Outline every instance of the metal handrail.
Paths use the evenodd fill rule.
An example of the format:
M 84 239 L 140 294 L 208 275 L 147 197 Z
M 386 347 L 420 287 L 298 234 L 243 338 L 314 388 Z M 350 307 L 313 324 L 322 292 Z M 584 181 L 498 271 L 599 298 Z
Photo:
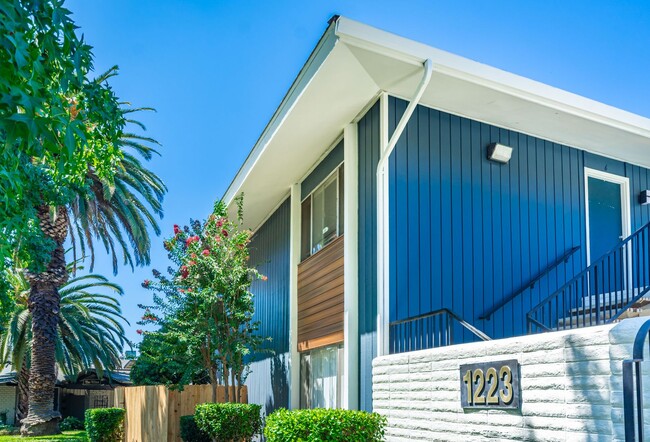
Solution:
M 532 333 L 532 325 L 540 326 L 539 318 L 534 317 L 541 309 L 543 317 L 545 308 L 549 309 L 548 320 L 558 319 L 551 314 L 552 305 L 554 301 L 556 313 L 560 312 L 559 299 L 562 296 L 564 307 L 568 296 L 569 300 L 569 306 L 582 315 L 583 327 L 588 319 L 590 326 L 593 321 L 597 324 L 613 322 L 639 299 L 650 292 L 650 285 L 642 286 L 650 283 L 647 277 L 647 271 L 650 249 L 648 242 L 650 238 L 650 223 L 648 223 L 620 242 L 608 252 L 596 260 L 557 290 L 535 306 L 527 314 L 528 333 Z M 607 293 L 599 293 L 599 279 L 604 281 L 608 272 L 614 274 L 614 285 L 625 282 L 636 287 L 625 287 L 621 289 L 621 296 L 619 301 L 617 291 L 614 292 L 616 298 L 614 305 L 601 305 L 600 297 Z M 577 305 L 578 299 L 584 300 L 584 294 L 578 289 L 582 286 L 583 292 L 585 288 L 595 289 L 595 306 L 581 307 Z M 637 270 L 636 275 L 632 275 L 632 266 L 631 257 L 633 249 L 632 240 L 642 239 L 638 244 L 635 262 L 642 263 Z M 617 254 L 623 262 L 617 270 L 616 258 Z M 547 325 L 542 325 L 542 330 L 549 331 L 554 328 Z M 595 311 L 595 320 L 587 315 Z M 567 327 L 565 322 L 564 328 L 573 328 L 572 322 Z M 623 299 L 623 291 L 628 292 Z M 608 309 L 609 317 L 604 315 Z M 591 288 L 592 277 L 594 284 Z M 645 248 L 639 253 L 641 247 Z M 627 276 L 626 271 L 631 272 Z
M 644 437 L 643 401 L 642 382 L 641 364 L 644 359 L 644 345 L 647 337 L 650 336 L 650 321 L 646 321 L 638 331 L 634 341 L 632 359 L 623 361 L 623 397 L 625 440 L 626 442 L 643 441 Z M 635 423 L 635 409 L 634 404 L 636 398 L 636 426 Z
M 562 263 L 567 263 L 570 257 L 582 247 L 579 245 L 572 248 L 534 277 L 529 283 L 498 303 L 478 317 L 481 320 L 485 319 L 489 320 L 493 313 L 497 311 L 513 300 L 527 290 L 533 288 L 539 280 Z
M 463 327 L 482 340 L 487 341 L 492 339 L 483 332 L 468 322 L 463 319 L 457 314 L 446 308 L 443 308 L 438 310 L 423 314 L 397 321 L 392 322 L 388 325 L 392 329 L 397 326 L 413 323 L 429 318 L 444 315 L 448 319 L 446 323 L 446 334 L 444 341 L 448 343 L 443 345 L 448 345 L 453 344 L 453 331 L 449 319 L 451 319 L 457 322 Z

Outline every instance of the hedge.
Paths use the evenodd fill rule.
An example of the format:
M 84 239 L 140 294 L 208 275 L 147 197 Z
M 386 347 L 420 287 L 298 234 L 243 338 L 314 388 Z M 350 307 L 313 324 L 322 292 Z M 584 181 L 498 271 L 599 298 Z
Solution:
M 181 437 L 184 442 L 211 442 L 211 439 L 209 435 L 201 430 L 199 428 L 196 423 L 194 415 L 190 415 L 186 416 L 180 416 L 180 433 Z
M 321 441 L 336 442 L 378 442 L 383 441 L 386 423 L 386 418 L 376 413 L 370 413 L 362 411 L 335 409 L 310 409 L 289 411 L 285 409 L 279 409 L 267 417 L 264 433 L 268 442 L 317 442 Z
M 90 442 L 121 442 L 123 439 L 123 426 L 125 415 L 125 410 L 120 408 L 96 408 L 94 409 L 87 409 L 85 413 L 85 428 Z
M 67 431 L 84 430 L 84 422 L 73 416 L 68 416 L 62 420 L 59 424 L 59 429 L 62 431 Z
M 195 411 L 195 421 L 199 429 L 213 438 L 215 442 L 246 441 L 252 440 L 253 436 L 259 433 L 261 428 L 262 422 L 260 412 L 262 406 L 254 404 L 220 403 L 198 404 Z

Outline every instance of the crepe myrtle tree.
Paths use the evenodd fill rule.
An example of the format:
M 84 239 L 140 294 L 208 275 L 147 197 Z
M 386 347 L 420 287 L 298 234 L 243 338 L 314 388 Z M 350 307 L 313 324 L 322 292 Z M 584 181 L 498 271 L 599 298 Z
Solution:
M 154 280 L 144 280 L 143 287 L 154 291 L 153 306 L 140 306 L 145 310 L 140 324 L 155 324 L 160 326 L 160 330 L 152 333 L 167 336 L 166 340 L 181 343 L 177 348 L 185 348 L 188 371 L 194 371 L 196 362 L 208 372 L 212 391 L 212 400 L 216 401 L 217 385 L 226 386 L 226 401 L 240 401 L 242 387 L 248 372 L 249 362 L 246 356 L 259 349 L 265 339 L 255 334 L 260 325 L 252 320 L 254 312 L 253 296 L 249 289 L 253 278 L 267 279 L 256 270 L 248 265 L 251 232 L 242 228 L 242 195 L 235 200 L 239 210 L 236 221 L 229 219 L 225 205 L 220 201 L 215 204 L 214 211 L 205 222 L 190 220 L 190 225 L 181 229 L 178 225 L 174 225 L 174 235 L 163 243 L 175 267 L 168 268 L 168 277 L 154 270 Z

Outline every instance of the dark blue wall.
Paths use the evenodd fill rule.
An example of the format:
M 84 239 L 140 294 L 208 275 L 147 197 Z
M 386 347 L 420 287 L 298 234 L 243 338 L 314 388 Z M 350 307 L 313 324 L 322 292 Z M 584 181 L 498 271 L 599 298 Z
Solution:
M 372 411 L 372 360 L 377 354 L 376 326 L 377 304 L 377 281 L 376 266 L 377 262 L 376 245 L 376 209 L 376 169 L 379 158 L 379 138 L 380 132 L 379 103 L 376 103 L 358 123 L 359 151 L 359 210 L 358 214 L 359 230 L 359 261 L 358 265 L 359 275 L 359 328 L 360 340 L 359 344 L 360 354 L 359 364 L 360 370 L 360 410 Z
M 633 224 L 633 231 L 650 220 L 650 206 L 640 206 L 637 200 L 639 190 L 650 188 L 650 172 L 646 169 L 590 154 L 580 150 L 424 107 L 418 106 L 390 158 L 390 316 L 391 322 L 447 307 L 494 338 L 508 337 L 525 333 L 525 313 L 585 266 L 584 166 L 630 176 Z M 583 247 L 565 265 L 561 265 L 530 290 L 492 316 L 491 320 L 479 321 L 481 313 L 528 282 L 540 271 L 577 244 Z M 513 157 L 506 166 L 486 160 L 486 147 L 494 141 L 513 147 Z M 406 101 L 389 98 L 389 132 L 392 133 L 406 107 Z
M 263 405 L 267 413 L 279 407 L 287 407 L 289 395 L 289 336 L 290 316 L 289 312 L 290 300 L 289 278 L 290 248 L 290 201 L 288 198 L 256 232 L 250 243 L 250 264 L 267 277 L 268 281 L 256 280 L 252 283 L 251 291 L 254 295 L 255 314 L 254 321 L 260 321 L 259 335 L 272 338 L 263 345 L 266 351 L 253 356 L 252 372 L 247 381 L 249 402 Z

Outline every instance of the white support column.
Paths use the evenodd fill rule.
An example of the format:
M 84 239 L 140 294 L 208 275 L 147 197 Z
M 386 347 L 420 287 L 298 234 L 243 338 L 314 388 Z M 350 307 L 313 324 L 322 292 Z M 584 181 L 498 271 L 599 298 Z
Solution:
M 298 336 L 298 265 L 300 261 L 301 219 L 301 184 L 293 184 L 291 188 L 290 213 L 290 273 L 289 277 L 290 291 L 290 330 L 289 334 L 290 348 L 290 366 L 289 409 L 296 409 L 300 408 L 300 355 L 297 350 Z
M 389 265 L 388 260 L 387 246 L 389 241 L 388 228 L 384 224 L 388 219 L 388 166 L 380 177 L 378 174 L 376 185 L 378 190 L 377 207 L 377 254 L 378 258 L 377 267 L 377 356 L 382 356 L 389 353 L 389 336 L 388 303 L 389 283 L 387 270 Z M 384 92 L 380 97 L 380 158 L 383 156 L 389 140 L 388 127 L 388 94 Z
M 344 367 L 342 399 L 341 404 L 344 409 L 359 409 L 359 348 L 358 309 L 358 131 L 356 122 L 345 127 L 344 133 L 344 288 Z

